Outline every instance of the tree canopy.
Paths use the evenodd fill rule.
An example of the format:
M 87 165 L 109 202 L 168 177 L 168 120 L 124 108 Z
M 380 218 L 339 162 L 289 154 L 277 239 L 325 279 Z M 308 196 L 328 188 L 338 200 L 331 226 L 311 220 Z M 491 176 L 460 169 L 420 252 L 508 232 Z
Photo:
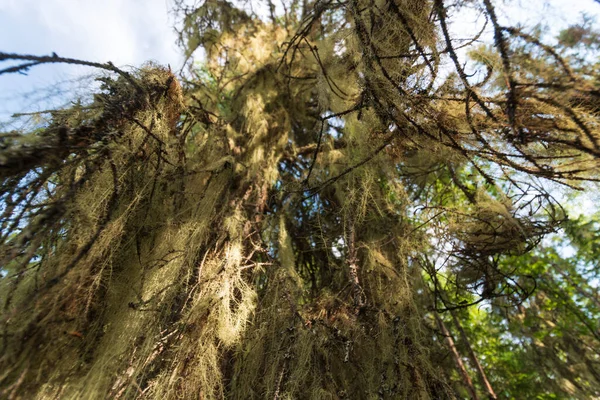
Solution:
M 44 63 L 72 63 L 99 68 L 98 89 L 66 108 L 25 115 L 23 128 L 0 134 L 0 397 L 15 399 L 155 399 L 415 399 L 492 398 L 584 399 L 600 396 L 599 214 L 569 218 L 570 204 L 579 192 L 590 193 L 600 178 L 600 85 L 597 60 L 600 36 L 589 17 L 554 36 L 541 27 L 503 23 L 497 0 L 285 0 L 280 3 L 206 0 L 193 3 L 174 0 L 179 43 L 188 61 L 180 73 L 151 62 L 135 70 L 63 57 L 0 53 L 0 75 L 22 72 Z M 467 15 L 477 15 L 481 24 L 469 37 L 457 37 L 454 28 Z

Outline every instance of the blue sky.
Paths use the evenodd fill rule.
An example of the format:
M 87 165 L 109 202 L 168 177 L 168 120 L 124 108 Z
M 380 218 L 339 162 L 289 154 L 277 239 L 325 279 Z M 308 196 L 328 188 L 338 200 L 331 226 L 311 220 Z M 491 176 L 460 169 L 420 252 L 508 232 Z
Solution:
M 154 60 L 162 64 L 170 64 L 174 67 L 183 62 L 175 43 L 176 37 L 172 27 L 173 19 L 169 12 L 169 0 L 104 0 L 100 1 L 86 0 L 0 0 L 0 51 L 40 55 L 55 53 L 61 56 L 100 62 L 112 61 L 116 66 L 138 66 L 149 60 Z M 74 77 L 95 72 L 90 68 L 60 65 L 33 67 L 27 76 L 14 74 L 0 76 L 0 120 L 13 113 L 37 108 L 18 94 L 28 92 Z

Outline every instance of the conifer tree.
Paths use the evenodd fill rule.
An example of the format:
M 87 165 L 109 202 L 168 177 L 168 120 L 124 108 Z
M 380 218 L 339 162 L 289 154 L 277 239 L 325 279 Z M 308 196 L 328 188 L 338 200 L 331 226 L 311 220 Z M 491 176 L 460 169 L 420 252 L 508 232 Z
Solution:
M 186 73 L 176 76 L 170 69 L 151 63 L 134 70 L 61 57 L 0 53 L 1 74 L 20 72 L 44 63 L 86 64 L 103 70 L 98 92 L 68 108 L 37 115 L 46 121 L 27 131 L 4 132 L 0 138 L 0 397 L 15 399 L 428 399 L 520 397 L 518 391 L 546 398 L 587 398 L 600 395 L 599 304 L 593 281 L 597 276 L 595 223 L 572 222 L 550 188 L 586 188 L 598 179 L 600 144 L 597 67 L 576 48 L 584 38 L 587 52 L 597 51 L 593 29 L 565 30 L 556 46 L 539 29 L 501 25 L 495 0 L 411 0 L 283 1 L 282 11 L 267 0 L 267 17 L 257 15 L 251 3 L 205 0 L 192 6 L 175 0 L 180 44 L 188 60 Z M 480 13 L 494 41 L 487 46 L 476 44 L 485 30 L 464 41 L 452 36 L 452 25 L 470 10 Z M 562 227 L 580 250 L 577 261 L 564 261 L 540 242 Z M 522 370 L 530 377 L 525 389 L 507 381 Z M 577 235 L 587 226 L 588 239 Z

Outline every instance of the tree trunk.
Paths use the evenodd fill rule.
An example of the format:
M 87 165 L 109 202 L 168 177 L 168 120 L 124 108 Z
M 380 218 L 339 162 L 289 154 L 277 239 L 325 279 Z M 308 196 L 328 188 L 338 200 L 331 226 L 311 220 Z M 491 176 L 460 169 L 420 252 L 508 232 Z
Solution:
M 471 379 L 458 351 L 456 347 L 453 339 L 451 335 L 440 316 L 436 313 L 435 315 L 437 323 L 442 335 L 444 336 L 448 347 L 452 354 L 455 363 L 465 386 L 469 392 L 473 400 L 478 400 L 477 393 Z
M 466 347 L 470 357 L 473 364 L 476 368 L 478 372 L 481 382 L 485 389 L 489 398 L 493 400 L 498 399 L 492 387 L 478 358 L 475 353 L 465 332 L 459 320 L 456 315 L 455 311 L 451 309 L 450 313 L 453 319 L 454 324 L 459 331 L 462 339 Z

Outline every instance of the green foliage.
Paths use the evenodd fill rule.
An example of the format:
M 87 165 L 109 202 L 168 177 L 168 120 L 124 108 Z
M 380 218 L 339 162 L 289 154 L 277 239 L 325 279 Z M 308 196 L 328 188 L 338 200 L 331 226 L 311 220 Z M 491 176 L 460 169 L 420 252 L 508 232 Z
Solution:
M 526 398 L 555 399 L 587 398 L 598 395 L 600 384 L 600 359 L 597 351 L 599 326 L 597 317 L 600 310 L 598 298 L 598 270 L 596 266 L 597 258 L 587 258 L 586 248 L 598 246 L 597 219 L 586 220 L 580 219 L 567 222 L 564 235 L 557 236 L 526 255 L 507 258 L 504 262 L 534 277 L 537 282 L 537 291 L 522 304 L 515 308 L 505 304 L 490 305 L 460 311 L 462 324 L 485 369 L 490 372 L 489 376 L 495 388 L 501 388 L 500 396 L 508 398 L 517 393 Z M 559 246 L 563 249 L 573 246 L 573 255 L 563 257 L 556 251 Z M 588 236 L 587 240 L 581 241 L 581 236 Z

